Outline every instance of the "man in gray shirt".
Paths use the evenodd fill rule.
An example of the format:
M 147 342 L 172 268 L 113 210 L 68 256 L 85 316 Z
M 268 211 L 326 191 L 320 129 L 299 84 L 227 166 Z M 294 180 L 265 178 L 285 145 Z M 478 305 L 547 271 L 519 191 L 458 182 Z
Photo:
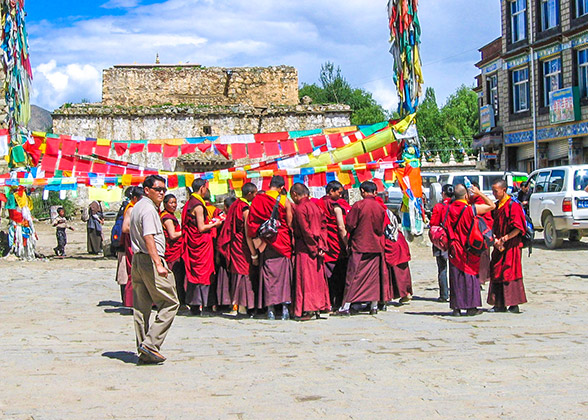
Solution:
M 166 193 L 165 179 L 157 174 L 146 177 L 143 186 L 146 194 L 134 207 L 130 222 L 130 233 L 132 248 L 134 253 L 131 274 L 133 290 L 134 323 L 140 363 L 162 363 L 167 359 L 160 353 L 160 349 L 178 310 L 179 306 L 174 276 L 168 268 L 164 258 L 165 252 L 165 239 L 159 213 L 159 207 Z M 153 324 L 150 325 L 150 316 L 153 302 L 157 307 L 158 312 Z

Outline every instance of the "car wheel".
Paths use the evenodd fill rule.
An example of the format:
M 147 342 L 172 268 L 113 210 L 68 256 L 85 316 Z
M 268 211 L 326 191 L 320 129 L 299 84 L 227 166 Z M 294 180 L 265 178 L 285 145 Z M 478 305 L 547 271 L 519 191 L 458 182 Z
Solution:
M 575 230 L 569 232 L 569 241 L 572 242 L 578 242 L 581 240 L 582 236 L 582 235 L 579 231 Z
M 556 230 L 554 221 L 552 215 L 548 215 L 544 223 L 544 240 L 545 244 L 548 249 L 555 249 L 561 247 L 563 240 L 560 233 Z

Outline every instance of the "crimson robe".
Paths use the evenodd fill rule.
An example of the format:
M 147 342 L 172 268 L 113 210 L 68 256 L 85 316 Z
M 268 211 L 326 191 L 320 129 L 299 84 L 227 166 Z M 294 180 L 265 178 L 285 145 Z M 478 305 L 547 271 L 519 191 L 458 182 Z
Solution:
M 322 211 L 325 218 L 326 230 L 326 241 L 327 249 L 325 253 L 324 259 L 326 263 L 335 262 L 343 255 L 345 254 L 344 245 L 342 240 L 340 237 L 335 210 L 336 206 L 342 209 L 343 216 L 345 221 L 347 213 L 350 209 L 349 205 L 343 200 L 332 200 L 329 196 L 325 196 L 320 199 L 311 199 Z
M 267 194 L 258 194 L 253 200 L 250 207 L 250 212 L 248 220 L 248 227 L 249 235 L 254 238 L 256 237 L 260 226 L 266 221 L 269 220 L 274 206 L 277 200 Z M 281 223 L 276 236 L 272 241 L 266 241 L 268 245 L 272 247 L 277 253 L 287 258 L 291 258 L 292 253 L 291 232 L 287 222 L 285 206 L 280 203 L 278 206 L 278 221 Z
M 183 236 L 175 240 L 171 239 L 168 232 L 166 228 L 163 229 L 166 242 L 165 258 L 171 270 L 177 261 L 178 262 L 181 259 L 183 251 Z M 179 222 L 175 215 L 164 210 L 160 215 L 161 220 L 163 224 L 167 220 L 171 220 L 175 228 L 176 232 L 181 231 L 180 223 Z
M 294 214 L 293 232 L 295 243 L 295 279 L 294 310 L 295 316 L 300 317 L 303 312 L 310 312 L 328 310 L 330 306 L 329 291 L 324 271 L 324 258 L 319 256 L 319 252 L 327 250 L 327 234 L 324 214 L 317 204 L 307 197 L 302 199 L 296 207 Z
M 347 303 L 371 301 L 384 301 L 389 300 L 389 290 L 387 276 L 387 271 L 384 258 L 384 239 L 383 235 L 387 217 L 385 211 L 373 196 L 369 196 L 364 199 L 355 203 L 352 207 L 346 219 L 346 226 L 349 236 L 351 253 L 348 266 L 345 290 L 343 302 Z
M 227 213 L 227 217 L 221 229 L 217 240 L 217 244 L 219 251 L 225 258 L 230 272 L 249 276 L 251 268 L 251 252 L 248 246 L 245 234 L 245 221 L 243 213 L 251 207 L 241 199 L 234 202 L 229 208 Z
M 522 245 L 522 236 L 526 229 L 526 222 L 522 206 L 510 198 L 502 207 L 498 207 L 493 211 L 494 221 L 493 232 L 499 238 L 518 228 L 522 233 L 506 242 L 504 251 L 500 251 L 495 247 L 492 254 L 491 265 L 491 280 L 488 295 L 488 303 L 498 307 L 515 306 L 527 302 L 523 279 L 521 255 Z
M 186 280 L 190 283 L 204 285 L 211 285 L 211 278 L 215 271 L 214 262 L 214 256 L 213 239 L 211 231 L 201 233 L 198 229 L 196 216 L 192 214 L 193 209 L 199 206 L 203 207 L 204 224 L 208 223 L 209 219 L 208 212 L 204 204 L 192 195 L 185 205 L 182 212 L 183 240 L 183 257 L 186 269 Z
M 450 262 L 458 269 L 466 274 L 477 276 L 479 272 L 480 257 L 467 251 L 465 247 L 471 225 L 474 217 L 473 210 L 470 205 L 458 200 L 450 204 L 449 209 L 449 215 L 446 222 L 449 235 L 451 242 Z
M 481 254 L 480 259 L 480 264 L 478 276 L 481 284 L 484 284 L 490 280 L 491 267 L 490 248 Z M 487 226 L 493 229 L 493 225 L 494 221 L 493 216 L 491 211 L 480 216 L 485 220 Z M 469 200 L 473 204 L 486 204 L 482 197 L 478 196 L 474 196 Z

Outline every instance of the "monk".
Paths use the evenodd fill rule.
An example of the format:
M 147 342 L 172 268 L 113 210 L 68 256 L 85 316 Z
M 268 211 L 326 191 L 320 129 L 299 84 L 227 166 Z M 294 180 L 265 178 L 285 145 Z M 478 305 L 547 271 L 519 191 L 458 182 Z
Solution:
M 223 221 L 222 225 L 218 230 L 218 234 L 212 236 L 217 236 L 213 240 L 215 252 L 215 259 L 216 279 L 215 283 L 216 287 L 216 301 L 217 305 L 225 307 L 232 307 L 232 300 L 230 288 L 230 277 L 228 269 L 227 257 L 226 253 L 222 251 L 219 242 L 219 236 L 226 223 L 226 215 L 233 203 L 239 199 L 233 196 L 228 196 L 223 201 L 224 210 L 221 212 L 217 209 L 216 217 Z
M 180 224 L 175 214 L 178 205 L 176 196 L 173 194 L 167 194 L 163 200 L 163 205 L 164 209 L 160 212 L 160 217 L 164 231 L 164 235 L 166 242 L 165 259 L 173 273 L 176 283 L 176 288 L 180 305 L 185 305 L 185 287 L 184 283 L 185 275 L 185 267 L 182 259 L 183 247 L 182 232 Z
M 388 222 L 384 239 L 384 249 L 385 259 L 389 280 L 389 295 L 390 299 L 399 299 L 399 304 L 405 304 L 411 301 L 413 293 L 411 271 L 408 263 L 411 259 L 410 249 L 404 235 L 400 229 L 398 220 L 394 214 L 387 209 L 383 201 L 378 196 L 377 198 L 381 205 L 386 209 L 387 215 L 386 223 Z M 386 304 L 381 307 L 386 311 Z
M 247 311 L 255 308 L 255 302 L 254 283 L 256 279 L 257 267 L 259 263 L 259 255 L 254 245 L 253 240 L 248 233 L 248 223 L 251 203 L 257 193 L 257 187 L 251 183 L 245 183 L 242 187 L 242 197 L 238 199 L 229 207 L 226 219 L 219 235 L 218 242 L 219 251 L 226 259 L 229 275 L 230 293 L 232 305 L 237 305 L 237 316 L 247 315 Z
M 470 191 L 475 195 L 483 199 L 484 204 L 476 204 L 470 205 L 468 201 L 468 191 L 463 184 L 458 184 L 454 190 L 454 201 L 450 204 L 447 222 L 447 228 L 451 242 L 449 258 L 450 305 L 454 316 L 461 316 L 464 308 L 467 316 L 474 316 L 482 313 L 479 309 L 481 302 L 480 286 L 478 278 L 480 257 L 466 250 L 466 244 L 469 232 L 474 216 L 474 206 L 478 215 L 482 215 L 492 211 L 495 207 L 494 203 L 475 186 L 470 187 Z
M 125 288 L 123 303 L 124 307 L 133 307 L 133 292 L 131 274 L 133 253 L 130 236 L 130 221 L 134 205 L 144 196 L 144 188 L 135 185 L 129 193 L 130 200 L 124 211 L 121 241 L 125 251 L 125 256 L 126 270 L 128 279 Z
M 446 250 L 442 250 L 433 245 L 432 246 L 433 254 L 436 258 L 439 290 L 439 296 L 436 302 L 445 303 L 449 301 L 449 290 L 447 278 L 447 267 L 448 253 Z M 442 188 L 442 202 L 436 204 L 433 208 L 431 218 L 429 223 L 431 227 L 434 226 L 440 226 L 447 223 L 446 216 L 450 203 L 454 195 L 454 186 L 450 184 L 445 184 Z
M 346 219 L 346 229 L 349 234 L 350 254 L 347 271 L 346 282 L 342 307 L 333 315 L 340 316 L 350 316 L 350 304 L 358 302 L 370 302 L 370 314 L 377 314 L 377 302 L 386 300 L 384 278 L 385 269 L 384 258 L 384 240 L 383 236 L 386 216 L 385 211 L 376 200 L 377 185 L 370 181 L 365 181 L 360 186 L 360 192 L 363 199 L 353 205 Z
M 192 184 L 192 194 L 183 209 L 182 215 L 183 239 L 184 244 L 183 257 L 186 274 L 186 303 L 193 315 L 209 314 L 203 311 L 209 306 L 209 297 L 211 281 L 215 272 L 214 261 L 214 254 L 212 230 L 223 223 L 219 220 L 213 222 L 210 218 L 206 206 L 205 199 L 209 198 L 209 193 L 207 181 L 203 179 L 195 179 Z
M 337 181 L 330 181 L 326 187 L 326 195 L 320 199 L 311 199 L 322 209 L 325 218 L 327 237 L 327 248 L 324 256 L 325 268 L 325 272 L 328 282 L 332 308 L 338 308 L 342 305 L 342 301 L 345 284 L 345 276 L 347 265 L 347 254 L 346 250 L 348 237 L 345 225 L 346 216 L 351 208 L 347 202 L 342 198 L 344 191 L 343 185 Z
M 491 279 L 488 296 L 488 303 L 494 306 L 490 312 L 503 312 L 520 313 L 519 305 L 527 302 L 523 279 L 521 255 L 522 243 L 522 236 L 526 231 L 526 221 L 522 206 L 507 194 L 507 183 L 503 180 L 497 180 L 492 187 L 493 195 L 497 199 L 496 208 L 493 213 L 494 219 L 493 230 L 495 241 L 491 262 Z
M 300 183 L 295 183 L 290 190 L 290 195 L 296 206 L 294 211 L 293 226 L 295 257 L 295 281 L 294 304 L 294 314 L 297 320 L 308 320 L 314 314 L 318 320 L 321 312 L 330 308 L 329 290 L 324 271 L 324 256 L 327 249 L 326 240 L 326 227 L 324 214 L 315 202 L 310 200 L 309 196 L 310 192 L 306 186 Z
M 284 194 L 285 181 L 283 177 L 277 175 L 272 177 L 269 190 L 265 193 L 256 195 L 251 204 L 248 222 L 248 235 L 256 240 L 256 247 L 260 255 L 260 281 L 258 295 L 258 307 L 268 306 L 267 318 L 271 320 L 275 319 L 275 305 L 282 304 L 282 319 L 287 321 L 290 317 L 288 306 L 291 302 L 291 291 L 292 269 L 291 259 L 292 253 L 291 228 L 293 216 L 291 203 Z M 270 239 L 258 238 L 259 227 L 270 218 L 277 200 L 277 218 L 279 225 L 277 235 Z
M 209 306 L 211 306 L 213 312 L 217 311 L 219 305 L 223 305 L 222 300 L 227 298 L 223 296 L 223 289 L 228 290 L 228 277 L 226 271 L 219 270 L 219 265 L 220 261 L 218 257 L 216 242 L 219 228 L 212 228 L 210 232 L 212 237 L 215 260 L 215 273 L 212 278 L 209 290 Z M 211 197 L 209 192 L 208 192 L 205 199 L 206 210 L 210 221 L 215 221 L 219 219 L 222 211 L 212 203 L 210 199 Z M 221 295 L 219 301 L 219 294 Z
M 481 254 L 480 259 L 480 267 L 478 276 L 480 284 L 484 284 L 490 281 L 490 249 L 487 249 Z M 492 228 L 493 224 L 493 220 L 492 213 L 490 212 L 481 216 L 485 221 L 488 227 Z M 482 198 L 474 195 L 470 193 L 470 204 L 485 204 Z M 472 181 L 472 184 L 479 189 L 478 183 Z

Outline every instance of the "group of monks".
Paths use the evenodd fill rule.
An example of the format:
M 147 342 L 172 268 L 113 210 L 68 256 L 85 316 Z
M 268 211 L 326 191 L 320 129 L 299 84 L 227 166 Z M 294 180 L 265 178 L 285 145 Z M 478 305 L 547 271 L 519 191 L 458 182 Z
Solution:
M 206 315 L 223 307 L 229 308 L 235 316 L 250 316 L 264 309 L 268 319 L 311 319 L 325 312 L 337 316 L 348 316 L 362 309 L 374 314 L 398 298 L 400 304 L 409 302 L 413 294 L 410 267 L 410 250 L 396 218 L 377 194 L 377 185 L 369 180 L 360 185 L 361 199 L 351 207 L 344 197 L 346 192 L 341 183 L 334 181 L 327 184 L 322 199 L 311 198 L 309 189 L 301 183 L 295 183 L 287 194 L 284 177 L 274 176 L 267 191 L 259 191 L 253 183 L 243 184 L 241 197 L 225 198 L 223 211 L 211 204 L 207 181 L 199 178 L 193 182 L 190 195 L 182 210 L 180 221 L 175 215 L 179 203 L 173 194 L 165 195 L 161 217 L 166 243 L 165 258 L 175 277 L 179 300 L 195 315 Z M 468 189 L 463 185 L 443 189 L 444 200 L 433 208 L 431 225 L 445 224 L 452 245 L 444 257 L 449 259 L 449 302 L 455 316 L 481 314 L 481 284 L 490 279 L 488 301 L 493 307 L 490 312 L 519 312 L 519 305 L 526 302 L 521 263 L 522 239 L 526 226 L 523 208 L 508 195 L 506 183 L 501 180 L 493 184 L 494 203 L 474 186 Z M 491 258 L 488 250 L 479 255 L 471 253 L 465 245 L 472 222 L 476 216 L 483 217 L 496 236 Z M 142 188 L 134 187 L 124 211 L 123 234 L 124 252 L 119 252 L 119 272 L 130 278 L 132 256 L 128 228 L 132 208 L 142 195 Z M 120 281 L 124 306 L 132 306 L 132 281 Z
M 443 202 L 436 205 L 433 209 L 430 223 L 433 227 L 442 225 L 447 229 L 450 247 L 443 257 L 437 248 L 433 251 L 438 258 L 449 258 L 449 300 L 454 316 L 468 315 L 472 317 L 481 313 L 481 285 L 489 280 L 488 303 L 494 306 L 488 311 L 520 313 L 519 305 L 527 302 L 523 283 L 522 262 L 522 238 L 527 229 L 524 211 L 520 203 L 512 198 L 507 192 L 507 183 L 503 180 L 496 180 L 492 186 L 492 192 L 497 201 L 491 201 L 475 184 L 468 188 L 461 184 L 454 187 L 447 185 L 443 187 Z M 494 241 L 492 255 L 487 248 L 481 255 L 468 249 L 466 244 L 471 227 L 475 217 L 481 217 L 492 230 Z
M 181 212 L 181 220 L 176 219 L 177 198 L 169 193 L 164 199 L 161 217 L 166 243 L 165 258 L 175 277 L 180 303 L 187 305 L 193 315 L 205 315 L 226 306 L 237 316 L 249 316 L 264 309 L 268 319 L 311 319 L 323 313 L 346 316 L 357 310 L 368 310 L 373 314 L 396 298 L 405 303 L 412 297 L 412 283 L 409 265 L 410 253 L 408 245 L 398 226 L 398 221 L 377 195 L 377 185 L 371 182 L 364 182 L 360 188 L 362 199 L 352 206 L 343 198 L 345 191 L 341 183 L 334 181 L 326 185 L 326 195 L 319 199 L 310 198 L 309 188 L 300 183 L 293 184 L 287 196 L 284 177 L 274 176 L 267 191 L 260 192 L 253 183 L 243 184 L 240 198 L 226 198 L 223 212 L 209 202 L 210 194 L 206 180 L 196 179 L 192 185 L 191 193 Z M 123 296 L 126 306 L 131 306 L 132 292 Z M 125 219 L 136 200 L 131 197 Z M 129 281 L 123 290 L 129 289 Z

